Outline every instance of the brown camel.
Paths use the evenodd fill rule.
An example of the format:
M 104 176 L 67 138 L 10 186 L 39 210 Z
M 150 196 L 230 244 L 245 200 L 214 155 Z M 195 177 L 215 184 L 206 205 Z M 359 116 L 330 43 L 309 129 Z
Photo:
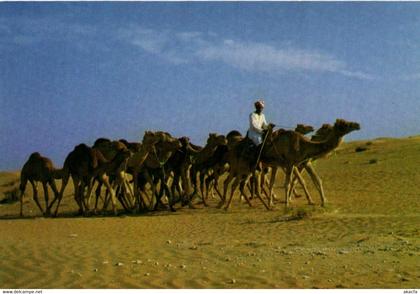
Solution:
M 220 198 L 223 200 L 223 196 L 220 192 L 218 188 L 218 180 L 223 174 L 229 170 L 228 157 L 228 151 L 233 148 L 234 145 L 243 139 L 242 135 L 238 130 L 234 130 L 229 132 L 226 136 L 227 144 L 218 146 L 216 150 L 211 158 L 209 158 L 207 165 L 208 165 L 207 178 L 205 179 L 206 193 L 206 199 L 209 193 L 213 193 L 212 189 L 214 188 Z
M 54 179 L 58 179 L 61 178 L 61 170 L 55 168 L 52 162 L 49 158 L 42 156 L 37 152 L 31 154 L 29 158 L 24 165 L 21 171 L 20 180 L 20 216 L 23 216 L 23 201 L 24 193 L 28 180 L 31 184 L 33 189 L 33 198 L 35 202 L 39 208 L 42 214 L 46 216 L 50 214 L 50 210 L 55 201 L 58 197 L 59 194 Z M 45 201 L 45 213 L 43 210 L 38 199 L 38 195 L 37 182 L 41 182 L 43 186 Z M 48 184 L 54 192 L 55 197 L 49 206 Z
M 133 176 L 134 187 L 133 187 L 135 199 L 135 206 L 137 211 L 140 211 L 142 204 L 145 205 L 145 202 L 138 187 L 139 186 L 138 179 L 138 175 L 140 171 L 143 167 L 145 161 L 149 155 L 149 153 L 155 150 L 154 148 L 157 143 L 165 139 L 165 134 L 162 132 L 156 132 L 146 131 L 143 136 L 142 143 L 137 143 L 129 144 L 129 147 L 133 153 L 128 160 L 127 165 L 127 172 Z
M 128 181 L 126 173 L 126 165 L 121 165 L 119 168 L 113 171 L 109 174 L 110 178 L 110 182 L 113 188 L 116 192 L 117 198 L 126 211 L 130 210 L 134 208 L 134 193 L 131 186 Z M 133 148 L 137 143 L 127 143 L 127 145 L 120 141 L 112 141 L 108 139 L 104 138 L 99 138 L 94 143 L 93 147 L 101 152 L 108 161 L 112 160 L 116 155 L 120 151 L 128 148 L 128 150 L 133 151 L 126 146 L 129 145 L 133 150 L 138 150 L 138 148 Z M 96 196 L 94 212 L 96 213 L 98 202 L 100 195 L 102 185 L 102 181 L 96 180 L 98 184 L 96 191 Z M 103 210 L 106 209 L 108 203 L 109 198 L 105 196 Z M 90 195 L 90 190 L 87 194 Z M 105 195 L 108 196 L 108 193 Z
M 224 182 L 224 189 L 221 203 L 218 205 L 221 207 L 225 205 L 225 210 L 229 210 L 236 188 L 239 186 L 240 193 L 252 208 L 252 205 L 244 190 L 245 187 L 251 176 L 253 177 L 255 186 L 259 188 L 259 179 L 256 175 L 258 156 L 259 152 L 253 146 L 255 146 L 249 138 L 246 137 L 239 141 L 234 141 L 232 145 L 230 146 L 226 156 L 229 164 L 229 172 L 228 176 Z M 264 205 L 267 209 L 271 209 L 269 207 L 261 197 L 259 189 L 255 189 L 255 193 L 257 197 Z M 226 205 L 225 204 L 228 186 L 232 181 L 230 197 Z M 267 131 L 269 137 L 273 129 L 274 125 L 270 124 Z
M 79 211 L 82 213 L 88 213 L 90 210 L 90 197 L 89 193 L 91 190 L 93 179 L 97 179 L 105 185 L 111 195 L 111 200 L 114 214 L 117 214 L 115 197 L 115 193 L 110 184 L 108 175 L 125 163 L 130 155 L 130 152 L 126 149 L 119 151 L 111 161 L 106 160 L 106 159 L 98 149 L 91 148 L 84 144 L 78 144 L 65 160 L 63 168 L 63 177 L 61 190 L 59 196 L 59 201 L 55 213 L 57 215 L 60 202 L 61 202 L 64 191 L 70 176 L 72 177 L 74 186 L 74 197 L 79 207 Z M 87 186 L 88 190 L 88 196 L 84 198 L 84 190 Z
M 168 181 L 169 173 L 165 169 L 165 165 L 169 159 L 176 151 L 182 147 L 180 140 L 171 136 L 168 132 L 157 132 L 162 135 L 162 139 L 154 146 L 153 152 L 150 152 L 149 155 L 144 162 L 143 168 L 140 170 L 143 174 L 145 181 L 151 185 L 152 195 L 151 201 L 149 201 L 150 207 L 156 210 L 159 204 L 164 192 L 166 192 L 168 198 L 171 211 L 175 211 L 174 206 L 174 199 L 167 182 Z M 160 181 L 161 188 L 158 194 L 156 187 Z M 154 198 L 155 200 L 154 206 L 153 203 Z M 145 193 L 144 189 L 142 193 Z
M 210 133 L 206 143 L 205 147 L 198 152 L 194 154 L 192 160 L 193 162 L 190 171 L 190 176 L 192 184 L 194 190 L 190 197 L 191 201 L 193 197 L 198 194 L 198 187 L 197 176 L 199 176 L 200 182 L 200 187 L 201 197 L 204 205 L 207 206 L 204 193 L 204 178 L 206 174 L 208 169 L 212 166 L 214 161 L 212 157 L 220 146 L 224 146 L 228 143 L 226 137 L 223 135 L 219 135 L 215 133 Z
M 292 176 L 296 175 L 303 186 L 304 184 L 297 168 L 306 163 L 312 159 L 320 158 L 326 156 L 339 146 L 344 136 L 353 131 L 360 129 L 360 124 L 353 122 L 348 122 L 341 119 L 337 119 L 332 130 L 329 134 L 326 139 L 320 142 L 316 142 L 312 141 L 301 134 L 293 131 L 278 131 L 273 133 L 269 138 L 262 153 L 262 161 L 272 165 L 276 165 L 285 169 L 286 174 L 285 185 L 285 198 L 286 206 L 288 206 L 291 193 L 293 189 L 292 184 Z M 322 205 L 325 205 L 326 199 L 322 194 Z
M 260 184 L 261 182 L 261 189 L 269 200 L 269 206 L 273 206 L 273 199 L 276 198 L 273 192 L 273 188 L 275 179 L 275 176 L 277 172 L 278 166 L 275 164 L 271 165 L 264 162 L 262 162 L 262 166 L 261 179 Z M 306 135 L 314 131 L 313 127 L 309 125 L 297 124 L 297 125 L 294 131 L 303 135 Z M 266 179 L 266 175 L 271 168 L 271 175 L 270 180 L 268 184 L 268 193 L 265 189 Z M 313 204 L 312 200 L 307 189 L 306 190 L 306 185 L 302 185 L 304 189 L 305 194 L 310 204 Z M 292 189 L 296 196 L 299 197 L 301 196 L 296 194 L 296 189 Z M 295 179 L 298 180 L 298 176 L 295 176 Z
M 189 204 L 191 208 L 192 206 L 187 196 L 189 191 L 189 184 L 190 178 L 188 174 L 189 169 L 193 162 L 193 158 L 202 148 L 191 143 L 189 137 L 180 137 L 179 140 L 182 146 L 174 152 L 172 156 L 168 160 L 165 165 L 164 168 L 167 173 L 173 173 L 173 178 L 171 188 L 171 192 L 174 196 L 178 191 L 179 199 L 183 205 Z

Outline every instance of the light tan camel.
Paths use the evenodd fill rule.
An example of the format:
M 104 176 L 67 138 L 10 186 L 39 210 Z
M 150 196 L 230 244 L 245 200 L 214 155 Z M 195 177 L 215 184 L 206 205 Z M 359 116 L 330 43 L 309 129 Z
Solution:
M 285 183 L 285 198 L 286 206 L 288 206 L 291 193 L 293 191 L 292 182 L 292 177 L 294 173 L 304 186 L 304 182 L 302 182 L 298 167 L 308 162 L 309 160 L 323 157 L 327 155 L 337 148 L 345 135 L 353 131 L 360 129 L 360 124 L 353 122 L 349 122 L 341 119 L 337 119 L 332 130 L 329 134 L 326 139 L 320 142 L 316 142 L 312 141 L 301 134 L 293 131 L 283 131 L 275 132 L 270 136 L 262 153 L 262 161 L 274 165 L 284 168 L 286 174 Z M 325 196 L 321 194 L 323 206 L 326 202 Z
M 270 165 L 269 163 L 262 162 L 262 166 L 261 179 L 260 181 L 261 185 L 261 189 L 269 200 L 269 204 L 270 208 L 273 204 L 273 201 L 276 197 L 273 191 L 273 189 L 276 173 L 277 175 L 278 165 L 274 164 Z M 309 125 L 297 124 L 294 131 L 303 135 L 306 135 L 314 131 L 313 127 Z M 309 204 L 314 204 L 307 189 L 306 184 L 302 185 Z M 266 180 L 266 173 L 267 175 L 270 169 L 271 171 L 271 176 L 267 186 L 268 186 L 268 193 L 265 189 Z M 302 180 L 304 179 L 295 175 L 296 180 Z M 293 189 L 293 191 L 296 195 L 296 189 Z M 280 130 L 276 131 L 279 132 Z
M 61 178 L 61 170 L 55 168 L 51 160 L 47 157 L 43 157 L 37 152 L 31 154 L 29 158 L 24 165 L 21 171 L 20 180 L 20 216 L 23 216 L 23 201 L 24 193 L 28 180 L 31 184 L 33 189 L 33 198 L 35 202 L 41 211 L 42 215 L 50 215 L 50 210 L 55 201 L 58 197 L 59 194 L 54 179 L 58 179 Z M 43 186 L 45 201 L 45 213 L 43 210 L 38 199 L 38 195 L 37 182 L 41 182 Z M 55 197 L 49 206 L 48 184 L 54 192 Z

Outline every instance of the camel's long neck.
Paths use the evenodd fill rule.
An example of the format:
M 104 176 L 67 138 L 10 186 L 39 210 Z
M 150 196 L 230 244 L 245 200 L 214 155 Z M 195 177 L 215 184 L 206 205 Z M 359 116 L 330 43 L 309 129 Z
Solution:
M 218 145 L 216 144 L 207 144 L 202 150 L 197 153 L 196 154 L 194 159 L 195 163 L 200 163 L 205 161 L 211 157 L 216 150 Z
M 326 138 L 326 140 L 319 142 L 307 142 L 304 147 L 303 149 L 305 152 L 304 157 L 307 158 L 311 158 L 313 159 L 322 157 L 326 156 L 338 147 L 342 141 L 343 137 L 343 136 L 338 135 L 335 131 L 332 131 L 330 135 Z
M 143 164 L 146 159 L 153 148 L 154 145 L 147 145 L 143 144 L 142 146 L 141 144 L 140 150 L 132 155 L 129 160 L 128 163 L 128 167 L 133 168 L 140 168 Z

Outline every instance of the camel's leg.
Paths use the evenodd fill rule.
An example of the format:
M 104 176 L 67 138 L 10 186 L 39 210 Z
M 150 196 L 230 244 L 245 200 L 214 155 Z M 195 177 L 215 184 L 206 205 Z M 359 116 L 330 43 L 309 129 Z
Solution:
M 241 194 L 241 196 L 242 194 L 250 207 L 253 207 L 252 202 L 251 204 L 250 200 L 246 194 L 244 190 L 246 183 L 246 181 L 242 180 L 239 186 L 239 187 Z
M 22 218 L 23 214 L 23 203 L 24 191 L 25 191 L 28 179 L 24 176 L 21 176 L 20 187 L 19 185 L 20 193 L 20 215 Z
M 293 172 L 294 166 L 286 168 L 285 173 L 286 174 L 285 179 L 285 204 L 287 208 L 289 205 L 289 201 L 291 190 L 291 179 Z
M 292 194 L 296 197 L 294 198 L 298 198 L 302 197 L 301 195 L 297 193 L 296 188 L 296 181 L 298 181 L 298 179 L 296 175 L 294 175 L 293 178 L 292 183 L 293 187 Z M 303 179 L 304 165 L 297 168 L 297 169 Z
M 214 180 L 213 189 L 214 187 L 214 189 L 217 193 L 221 200 L 222 201 L 226 200 L 222 198 L 224 197 L 223 196 L 219 190 L 218 185 L 218 181 L 219 177 L 216 177 Z
M 260 192 L 258 188 L 260 186 L 259 179 L 260 178 L 256 176 L 255 172 L 254 170 L 253 175 L 255 182 L 254 184 L 257 188 L 255 189 L 255 193 L 257 197 L 263 204 L 266 208 L 268 210 L 270 210 L 270 208 L 262 198 L 260 194 Z
M 305 167 L 305 168 L 312 179 L 314 183 L 320 194 L 321 200 L 321 205 L 324 206 L 327 202 L 324 191 L 322 181 L 316 172 L 311 162 L 308 162 Z
M 31 186 L 32 184 L 33 192 L 33 198 L 36 204 L 40 210 L 43 215 L 44 215 L 44 212 L 40 204 L 38 197 L 38 191 L 36 183 L 32 180 L 30 180 Z
M 228 177 L 225 179 L 224 184 L 224 188 L 223 193 L 222 200 L 219 204 L 219 208 L 221 208 L 225 202 L 229 184 L 233 179 L 234 178 L 233 173 L 229 173 Z
M 121 180 L 121 184 L 123 188 L 125 196 L 126 194 L 127 196 L 127 201 L 130 208 L 131 211 L 134 207 L 135 200 L 134 193 L 132 189 L 132 188 L 128 182 L 128 180 L 125 175 Z
M 101 197 L 101 193 L 102 183 L 100 182 L 99 181 L 96 189 L 95 192 L 95 199 L 94 214 L 97 214 L 99 199 L 100 197 L 104 203 L 105 201 L 106 200 Z
M 206 206 L 207 208 L 208 204 L 206 202 L 204 190 L 204 183 L 205 173 L 204 171 L 200 171 L 199 179 L 200 181 L 200 190 L 202 199 L 204 206 Z
M 206 198 L 208 199 L 210 193 L 213 199 L 214 198 L 213 187 L 213 183 L 215 176 L 214 178 L 214 173 L 210 175 L 205 179 Z
M 119 201 L 123 208 L 126 212 L 129 212 L 129 208 L 130 204 L 129 205 L 128 200 L 126 197 L 126 193 L 123 185 L 118 184 L 114 183 L 113 188 L 115 192 L 117 197 L 116 197 L 118 201 Z
M 61 186 L 59 194 L 59 197 L 55 212 L 54 211 L 54 216 L 57 216 L 59 207 L 62 199 L 63 197 L 64 191 L 68 183 L 68 182 L 70 175 L 67 173 L 63 176 Z
M 56 200 L 59 198 L 59 192 L 58 190 L 54 179 L 50 179 L 49 181 L 49 185 L 50 185 L 52 190 L 53 190 L 54 195 L 54 199 L 53 200 L 50 204 L 48 208 L 48 213 L 50 214 L 51 209 Z
M 112 188 L 109 182 L 109 177 L 105 174 L 103 175 L 102 175 L 101 179 L 104 184 L 111 195 L 111 202 L 114 215 L 118 215 L 117 210 L 116 204 L 117 205 L 116 201 L 116 197 L 115 192 Z
M 307 187 L 306 183 L 298 169 L 296 167 L 294 174 L 297 179 L 303 188 L 309 205 L 313 205 L 314 203 L 307 188 Z M 292 192 L 295 191 L 295 182 L 292 181 Z M 293 193 L 290 193 L 290 195 L 291 197 Z
M 274 201 L 273 193 L 273 189 L 277 172 L 278 168 L 277 167 L 273 167 L 271 171 L 271 173 L 269 185 L 269 206 L 272 207 L 273 205 L 273 199 Z
M 74 199 L 79 207 L 79 213 L 82 214 L 83 214 L 83 204 L 81 203 L 80 194 L 80 179 L 76 177 L 73 177 L 74 195 Z
M 95 183 L 95 179 L 90 179 L 89 181 L 88 179 L 87 192 L 85 200 L 85 203 L 86 209 L 89 214 L 90 210 L 90 207 L 92 191 Z
M 225 210 L 228 210 L 230 207 L 233 197 L 235 191 L 239 183 L 239 178 L 237 177 L 236 176 L 231 186 L 231 192 L 227 205 L 225 206 Z
M 47 182 L 42 182 L 43 189 L 44 191 L 45 207 L 45 211 L 44 216 L 48 216 L 49 214 L 49 209 L 48 211 L 49 205 L 49 193 L 48 189 Z

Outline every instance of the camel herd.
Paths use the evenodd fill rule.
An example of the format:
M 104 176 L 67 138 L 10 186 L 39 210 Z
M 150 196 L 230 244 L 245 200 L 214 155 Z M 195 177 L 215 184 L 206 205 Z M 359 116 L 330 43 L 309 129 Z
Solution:
M 309 204 L 314 204 L 301 173 L 306 170 L 321 196 L 321 205 L 325 204 L 326 200 L 321 180 L 311 162 L 327 155 L 338 147 L 344 135 L 361 128 L 358 123 L 337 119 L 334 125 L 325 124 L 310 138 L 304 136 L 314 130 L 311 126 L 298 125 L 294 131 L 280 129 L 274 131 L 274 125 L 270 125 L 264 137 L 264 144 L 257 149 L 250 140 L 237 131 L 232 131 L 225 136 L 211 133 L 204 148 L 191 143 L 187 137 L 175 138 L 168 133 L 160 131 L 154 132 L 146 131 L 141 143 L 128 142 L 123 139 L 115 142 L 105 138 L 97 139 L 92 147 L 82 144 L 77 145 L 67 156 L 61 169 L 56 169 L 51 160 L 36 152 L 31 154 L 21 171 L 20 188 L 20 215 L 23 216 L 23 196 L 28 181 L 32 184 L 34 201 L 43 214 L 57 216 L 65 189 L 71 176 L 74 188 L 74 198 L 79 208 L 79 213 L 86 215 L 98 212 L 99 203 L 102 202 L 102 211 L 107 210 L 110 202 L 114 214 L 118 214 L 117 207 L 119 201 L 125 211 L 137 212 L 157 209 L 162 205 L 174 212 L 177 202 L 194 208 L 193 201 L 198 196 L 206 207 L 208 198 L 216 195 L 220 198 L 219 207 L 229 209 L 235 192 L 238 187 L 243 198 L 251 207 L 253 199 L 259 199 L 267 209 L 271 209 L 274 200 L 273 187 L 277 170 L 281 168 L 285 173 L 285 205 L 289 206 L 297 182 L 301 183 Z M 44 210 L 38 198 L 37 182 L 42 182 L 45 200 Z M 224 174 L 223 191 L 219 191 L 218 181 Z M 54 198 L 49 202 L 48 184 L 54 193 Z M 60 191 L 56 186 L 55 179 L 61 179 Z M 94 193 L 95 202 L 92 209 L 92 198 Z M 271 170 L 270 179 L 265 179 Z M 55 203 L 55 211 L 51 213 Z M 250 192 L 248 196 L 246 189 Z

